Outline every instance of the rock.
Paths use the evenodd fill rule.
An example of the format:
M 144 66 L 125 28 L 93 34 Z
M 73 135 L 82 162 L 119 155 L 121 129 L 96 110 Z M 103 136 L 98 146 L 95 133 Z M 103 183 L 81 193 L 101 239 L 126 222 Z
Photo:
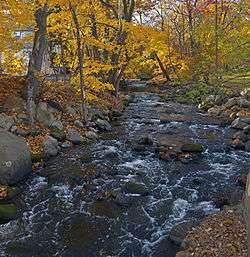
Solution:
M 243 174 L 239 176 L 238 176 L 236 180 L 237 184 L 244 189 L 246 188 L 247 180 L 247 178 L 248 174 Z
M 17 209 L 16 205 L 12 204 L 0 204 L 0 223 L 4 223 L 16 218 L 17 216 Z
M 16 136 L 0 128 L 0 184 L 6 185 L 10 185 L 15 184 L 20 181 L 32 171 L 31 165 L 31 161 L 30 152 L 28 147 L 24 139 Z
M 71 147 L 71 144 L 69 142 L 65 142 L 60 146 L 64 149 L 66 149 Z
M 13 112 L 20 113 L 25 112 L 26 108 L 26 104 L 24 99 L 20 97 L 14 96 L 8 96 L 5 101 L 3 107 L 4 112 L 8 113 L 9 112 Z
M 189 144 L 185 144 L 181 147 L 181 151 L 186 152 L 200 153 L 203 152 L 204 149 L 203 145 L 196 143 L 187 143 Z
M 134 143 L 132 146 L 132 150 L 136 152 L 144 152 L 146 149 L 145 145 L 138 144 Z
M 107 118 L 107 117 L 104 113 L 104 111 L 98 110 L 94 110 L 92 111 L 91 120 L 95 122 L 97 122 L 95 121 L 99 119 L 103 120 L 106 120 Z
M 243 90 L 240 94 L 249 101 L 250 101 L 250 88 L 247 88 Z
M 180 223 L 176 225 L 170 230 L 169 237 L 170 240 L 177 245 L 181 245 L 187 234 L 189 230 L 190 230 L 194 227 L 198 225 L 198 222 L 194 220 L 191 220 L 187 221 Z
M 56 120 L 53 114 L 49 109 L 46 102 L 41 102 L 38 104 L 37 111 L 37 115 L 36 113 L 37 120 L 45 126 L 48 127 L 50 127 Z
M 95 122 L 95 123 L 99 130 L 100 129 L 102 131 L 111 131 L 112 129 L 111 125 L 110 124 L 110 123 L 105 120 L 100 119 L 98 118 Z
M 50 135 L 54 138 L 61 142 L 65 140 L 66 138 L 66 134 L 64 130 L 62 129 L 63 130 L 56 128 L 52 128 L 50 131 Z
M 247 100 L 243 98 L 241 99 L 239 99 L 238 104 L 239 107 L 244 108 L 250 108 L 250 102 Z
M 76 111 L 72 106 L 67 106 L 66 110 L 67 114 L 72 115 L 76 115 L 77 112 Z
M 0 128 L 1 128 L 8 131 L 8 130 L 12 129 L 11 128 L 14 124 L 14 119 L 10 116 L 6 115 L 5 113 L 1 113 L 0 116 Z
M 15 132 L 17 136 L 20 136 L 25 137 L 29 135 L 29 131 L 27 130 L 22 129 L 18 128 L 17 129 Z
M 239 118 L 238 118 L 234 120 L 231 125 L 232 127 L 233 128 L 238 129 L 242 129 L 248 125 L 248 124 L 244 122 Z
M 152 137 L 148 136 L 141 136 L 138 141 L 138 144 L 147 145 L 153 145 L 153 141 Z
M 75 119 L 74 124 L 77 128 L 83 128 L 84 126 L 84 125 L 80 120 L 76 120 Z
M 237 138 L 233 140 L 232 139 L 231 146 L 232 147 L 237 150 L 245 150 L 245 145 L 241 139 Z
M 74 144 L 80 144 L 84 142 L 84 139 L 77 130 L 73 128 L 69 128 L 67 131 L 67 135 L 66 136 L 67 140 L 71 141 Z
M 243 128 L 243 132 L 246 134 L 250 134 L 250 125 L 247 125 L 247 126 Z
M 250 140 L 246 142 L 245 147 L 245 151 L 250 152 Z
M 64 110 L 60 103 L 54 100 L 49 100 L 47 101 L 48 107 L 52 108 L 52 111 L 63 112 Z
M 238 139 L 242 141 L 242 142 L 246 142 L 247 140 L 247 136 L 243 131 L 239 131 L 235 133 L 234 133 L 232 137 L 232 140 Z
M 89 139 L 94 140 L 98 139 L 98 136 L 95 132 L 91 131 L 87 131 L 85 134 L 85 136 Z
M 217 106 L 215 106 L 209 109 L 208 110 L 208 114 L 212 116 L 219 116 L 221 113 L 222 112 L 221 107 Z
M 56 139 L 50 136 L 48 136 L 44 139 L 43 144 L 43 146 L 45 155 L 49 157 L 54 156 L 56 156 L 58 153 L 58 146 L 59 148 L 58 141 Z
M 246 123 L 246 124 L 250 125 L 250 117 L 243 117 L 245 118 L 241 118 L 242 122 Z
M 144 185 L 146 184 L 134 182 L 130 181 L 131 182 L 128 182 L 124 185 L 123 190 L 127 193 L 134 194 L 138 194 L 143 196 L 148 195 L 148 190 L 146 186 Z
M 177 253 L 175 257 L 192 257 L 191 253 L 190 253 L 187 251 L 181 251 Z
M 236 105 L 237 105 L 238 98 L 230 98 L 225 104 L 224 106 L 227 108 L 230 108 Z
M 55 120 L 51 125 L 50 127 L 53 128 L 60 130 L 63 130 L 64 128 L 63 123 L 61 121 Z

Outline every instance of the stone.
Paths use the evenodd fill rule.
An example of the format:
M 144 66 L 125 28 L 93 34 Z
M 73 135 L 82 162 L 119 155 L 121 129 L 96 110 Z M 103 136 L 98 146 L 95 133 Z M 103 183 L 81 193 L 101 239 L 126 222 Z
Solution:
M 106 116 L 103 111 L 99 110 L 93 110 L 92 112 L 91 119 L 92 121 L 96 121 L 97 119 L 106 120 L 107 117 Z
M 77 130 L 73 128 L 69 128 L 67 131 L 67 135 L 66 136 L 67 140 L 71 141 L 74 144 L 80 144 L 84 142 L 84 139 Z
M 244 132 L 240 130 L 241 131 L 237 131 L 237 132 L 233 134 L 232 139 L 233 140 L 238 139 L 242 141 L 242 142 L 246 142 L 247 140 L 247 136 Z
M 208 114 L 212 116 L 219 116 L 220 115 L 222 111 L 220 107 L 219 106 L 215 106 L 209 109 L 208 110 Z
M 5 113 L 1 113 L 0 116 L 0 128 L 1 128 L 8 131 L 8 130 L 12 129 L 11 128 L 14 124 L 14 119 L 10 116 L 6 115 Z
M 247 99 L 241 98 L 243 99 L 239 99 L 238 103 L 238 107 L 239 106 L 242 108 L 250 108 L 250 103 Z
M 61 121 L 55 120 L 51 125 L 50 127 L 53 128 L 60 130 L 63 130 L 64 128 L 63 123 Z
M 245 147 L 245 151 L 250 152 L 250 140 L 246 142 Z
M 0 129 L 0 184 L 7 185 L 11 185 L 15 184 L 25 178 L 32 170 L 31 164 L 31 160 L 29 148 L 25 140 L 21 137 L 17 137 L 17 136 L 2 129 Z
M 63 112 L 64 110 L 60 103 L 58 101 L 52 100 L 48 100 L 47 103 L 48 107 L 49 107 L 53 110 L 51 111 L 58 112 Z
M 247 88 L 243 90 L 240 94 L 249 101 L 250 101 L 250 88 Z
M 64 130 L 62 129 L 63 130 L 56 128 L 52 128 L 50 131 L 50 135 L 54 138 L 61 142 L 65 140 L 66 138 L 66 134 Z
M 43 146 L 45 155 L 49 157 L 56 156 L 58 153 L 58 147 L 59 149 L 58 141 L 54 138 L 50 136 L 49 136 L 45 137 L 45 138 L 43 142 Z
M 17 217 L 17 208 L 15 204 L 0 204 L 0 223 L 4 223 L 14 219 Z
M 66 149 L 71 147 L 71 143 L 67 142 L 65 142 L 60 146 L 64 149 Z
M 8 96 L 5 101 L 3 107 L 4 112 L 8 113 L 9 112 L 21 113 L 26 111 L 26 104 L 24 99 L 23 98 L 11 95 L 12 96 Z
M 66 110 L 67 114 L 72 115 L 76 115 L 77 112 L 76 111 L 72 106 L 67 106 Z
M 148 190 L 145 184 L 136 182 L 128 181 L 130 182 L 128 182 L 124 185 L 123 190 L 127 193 L 134 194 L 138 194 L 143 196 L 148 195 Z
M 190 221 L 185 221 L 176 225 L 171 229 L 169 234 L 169 238 L 173 243 L 177 245 L 181 245 L 187 234 L 189 230 L 190 230 L 194 227 L 198 225 L 198 222 L 194 220 L 188 220 Z
M 239 118 L 238 118 L 234 120 L 231 125 L 232 127 L 233 128 L 238 129 L 242 129 L 248 125 L 248 124 L 244 122 Z
M 98 136 L 95 132 L 91 131 L 87 131 L 85 134 L 85 136 L 89 139 L 94 140 L 98 139 Z
M 246 134 L 250 134 L 250 125 L 247 125 L 247 126 L 243 128 L 243 132 Z
M 138 144 L 147 145 L 153 145 L 153 140 L 151 136 L 141 136 L 138 141 Z
M 187 143 L 189 144 L 185 144 L 181 147 L 181 151 L 186 152 L 200 153 L 203 152 L 204 149 L 203 145 L 196 143 Z
M 99 130 L 100 129 L 102 131 L 111 131 L 112 129 L 112 128 L 109 122 L 105 120 L 100 119 L 98 118 L 95 122 L 95 123 Z
M 244 150 L 245 149 L 245 145 L 241 139 L 237 138 L 233 140 L 232 139 L 231 146 L 232 147 L 237 150 Z
M 80 120 L 76 120 L 75 119 L 74 124 L 77 128 L 83 128 L 84 126 L 84 125 Z
M 17 136 L 20 136 L 25 137 L 29 135 L 29 131 L 27 130 L 22 129 L 18 128 L 17 129 L 15 132 Z
M 46 102 L 41 102 L 38 104 L 36 116 L 38 121 L 44 125 L 44 126 L 49 127 L 53 124 L 56 120 L 53 114 L 49 109 Z
M 225 104 L 224 106 L 227 108 L 231 108 L 236 105 L 237 105 L 238 98 L 230 98 Z

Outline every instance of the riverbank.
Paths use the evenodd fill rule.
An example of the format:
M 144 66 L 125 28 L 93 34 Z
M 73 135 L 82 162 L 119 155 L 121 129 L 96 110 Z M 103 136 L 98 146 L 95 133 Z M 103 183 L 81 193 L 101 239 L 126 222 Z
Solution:
M 20 185 L 21 194 L 17 196 L 15 202 L 19 209 L 17 219 L 0 226 L 0 253 L 4 256 L 41 256 L 130 256 L 151 257 L 174 256 L 179 248 L 170 238 L 170 231 L 178 224 L 192 220 L 200 222 L 208 215 L 219 211 L 219 208 L 238 197 L 242 190 L 238 186 L 237 178 L 249 167 L 249 155 L 243 151 L 237 151 L 227 146 L 231 139 L 232 130 L 217 118 L 211 117 L 194 106 L 178 103 L 157 93 L 142 92 L 129 93 L 130 103 L 122 114 L 112 121 L 112 130 L 101 133 L 97 141 L 89 142 L 61 151 L 58 156 L 48 160 L 44 166 Z M 237 195 L 227 198 L 229 190 L 237 192 Z

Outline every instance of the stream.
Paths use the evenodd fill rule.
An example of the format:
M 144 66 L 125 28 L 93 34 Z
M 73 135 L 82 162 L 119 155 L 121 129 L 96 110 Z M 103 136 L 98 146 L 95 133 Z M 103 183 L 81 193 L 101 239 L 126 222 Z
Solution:
M 144 92 L 131 93 L 134 98 L 122 115 L 113 122 L 113 132 L 102 134 L 98 142 L 84 145 L 65 151 L 55 158 L 50 160 L 44 168 L 40 170 L 21 185 L 22 193 L 17 200 L 21 210 L 18 219 L 0 226 L 0 256 L 37 257 L 57 256 L 68 257 L 90 257 L 94 256 L 117 257 L 174 257 L 178 247 L 169 241 L 168 236 L 169 232 L 174 225 L 189 219 L 202 219 L 207 215 L 218 211 L 212 203 L 212 199 L 225 189 L 236 184 L 235 178 L 249 168 L 250 154 L 242 151 L 228 151 L 226 146 L 232 132 L 229 127 L 223 126 L 216 120 L 199 111 L 196 107 L 180 104 L 165 100 L 156 94 Z M 200 143 L 205 147 L 205 151 L 187 164 L 175 159 L 168 161 L 160 160 L 155 153 L 155 143 L 170 145 L 177 148 L 184 143 L 192 141 Z M 123 190 L 125 184 L 130 181 L 135 181 L 144 185 L 145 194 L 127 193 Z M 135 149 L 134 144 L 143 135 L 150 135 L 154 141 L 154 145 L 146 145 L 143 150 Z

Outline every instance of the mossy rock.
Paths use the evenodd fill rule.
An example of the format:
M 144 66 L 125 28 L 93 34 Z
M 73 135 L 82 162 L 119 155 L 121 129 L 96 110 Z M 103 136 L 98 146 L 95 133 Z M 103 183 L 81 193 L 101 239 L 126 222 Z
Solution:
M 35 153 L 31 154 L 31 159 L 32 163 L 37 163 L 39 162 L 48 160 L 48 156 L 47 156 L 43 153 L 36 153 L 34 154 Z
M 43 135 L 45 133 L 41 130 L 34 130 L 30 131 L 28 135 L 32 137 L 35 137 Z
M 0 204 L 0 223 L 2 222 L 6 222 L 16 218 L 17 216 L 17 208 L 15 204 Z
M 135 182 L 128 182 L 124 185 L 124 189 L 126 193 L 135 194 L 139 194 L 143 196 L 144 196 L 148 194 L 148 190 L 146 186 L 144 184 Z
M 194 143 L 187 143 L 189 144 L 184 144 L 181 148 L 181 149 L 183 152 L 187 152 L 200 153 L 204 151 L 204 148 L 202 144 Z
M 58 139 L 56 140 L 63 142 L 61 141 L 65 141 L 66 137 L 66 135 L 65 131 L 57 128 L 52 128 L 50 132 L 50 134 L 53 138 Z

